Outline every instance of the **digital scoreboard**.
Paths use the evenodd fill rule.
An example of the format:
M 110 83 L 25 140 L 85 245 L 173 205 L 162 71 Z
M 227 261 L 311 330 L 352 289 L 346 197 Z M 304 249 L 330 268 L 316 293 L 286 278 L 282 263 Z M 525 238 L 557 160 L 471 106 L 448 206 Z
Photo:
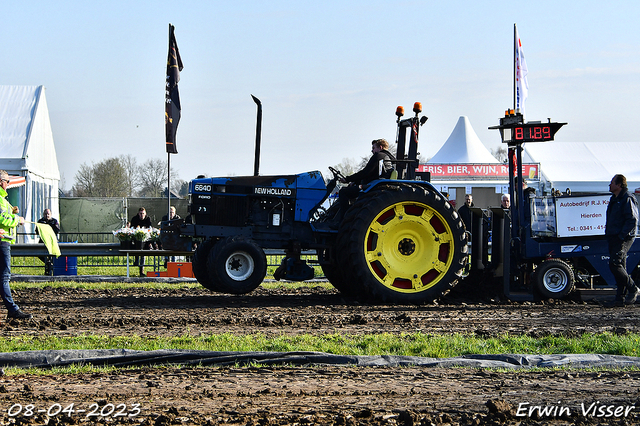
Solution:
M 502 142 L 510 144 L 517 144 L 529 142 L 542 142 L 553 141 L 555 133 L 566 123 L 560 123 L 550 122 L 546 123 L 538 122 L 532 122 L 524 123 L 517 121 L 506 121 L 501 120 L 501 126 L 490 127 L 490 129 L 496 129 L 500 130 Z
M 531 126 L 514 127 L 513 131 L 513 136 L 516 141 L 530 142 L 531 141 L 548 141 L 553 139 L 553 136 L 551 126 L 547 125 L 535 125 Z
M 503 142 L 508 142 L 509 140 L 512 142 L 540 142 L 553 141 L 555 134 L 564 123 L 537 123 L 533 124 L 529 123 L 527 124 L 523 124 L 517 125 L 510 129 L 504 129 L 507 134 L 506 130 L 511 130 L 511 137 L 508 139 L 506 133 Z

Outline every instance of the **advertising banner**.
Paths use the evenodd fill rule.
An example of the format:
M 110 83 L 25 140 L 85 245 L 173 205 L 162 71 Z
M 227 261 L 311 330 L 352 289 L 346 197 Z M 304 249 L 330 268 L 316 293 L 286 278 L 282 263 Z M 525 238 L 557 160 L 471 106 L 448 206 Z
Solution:
M 557 236 L 561 237 L 590 236 L 597 235 L 604 235 L 606 220 L 606 210 L 611 194 L 596 194 L 585 196 L 561 198 L 556 198 Z
M 417 172 L 429 172 L 432 178 L 446 178 L 497 179 L 508 179 L 509 175 L 509 168 L 507 164 L 428 164 L 422 164 L 417 168 Z M 539 164 L 523 164 L 522 169 L 524 179 L 539 180 Z

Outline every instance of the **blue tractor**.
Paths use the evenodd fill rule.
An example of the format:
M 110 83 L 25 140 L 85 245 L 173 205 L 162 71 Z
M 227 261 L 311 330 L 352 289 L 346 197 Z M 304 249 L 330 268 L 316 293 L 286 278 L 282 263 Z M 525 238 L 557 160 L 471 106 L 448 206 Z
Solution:
M 199 177 L 189 183 L 189 215 L 186 219 L 167 223 L 162 230 L 164 248 L 183 250 L 196 243 L 192 264 L 194 275 L 203 286 L 215 292 L 242 294 L 252 291 L 263 282 L 267 271 L 265 249 L 284 250 L 285 258 L 274 274 L 277 279 L 300 281 L 314 278 L 314 270 L 300 257 L 304 251 L 315 251 L 324 274 L 334 287 L 347 296 L 358 299 L 389 303 L 423 303 L 432 301 L 447 293 L 462 276 L 467 260 L 467 235 L 461 220 L 452 204 L 428 182 L 428 176 L 416 174 L 419 127 L 426 122 L 427 117 L 420 117 L 421 104 L 415 103 L 413 117 L 402 119 L 404 112 L 400 106 L 396 111 L 398 130 L 394 179 L 378 179 L 365 186 L 337 225 L 327 226 L 327 219 L 333 217 L 338 206 L 329 202 L 341 175 L 337 170 L 330 168 L 332 175 L 327 182 L 319 171 L 280 176 L 259 176 L 261 102 L 254 97 L 258 110 L 254 175 L 243 177 Z

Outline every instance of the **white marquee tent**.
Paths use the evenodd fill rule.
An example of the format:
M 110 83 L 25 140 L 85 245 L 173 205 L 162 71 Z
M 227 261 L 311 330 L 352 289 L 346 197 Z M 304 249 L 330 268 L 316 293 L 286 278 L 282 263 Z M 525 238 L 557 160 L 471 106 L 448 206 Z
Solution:
M 50 122 L 44 86 L 0 86 L 0 169 L 6 170 L 10 175 L 25 177 L 25 185 L 10 191 L 9 201 L 20 208 L 20 213 L 27 221 L 36 222 L 45 208 L 50 208 L 54 217 L 59 217 L 58 192 L 60 176 Z M 34 232 L 34 226 L 27 224 L 25 232 Z
M 573 193 L 580 192 L 608 192 L 608 185 L 615 174 L 623 174 L 627 179 L 629 189 L 633 192 L 636 188 L 640 188 L 640 143 L 635 142 L 564 142 L 555 141 L 551 142 L 525 144 L 523 156 L 523 162 L 533 162 L 540 163 L 541 180 L 545 182 L 545 189 L 555 188 L 564 193 L 569 187 Z
M 481 141 L 472 127 L 467 116 L 461 116 L 449 137 L 438 151 L 428 162 L 433 163 L 447 163 L 451 164 L 460 163 L 500 163 L 491 153 Z
M 495 158 L 478 137 L 467 116 L 460 116 L 451 134 L 435 155 L 425 164 L 420 166 L 418 170 L 431 172 L 431 183 L 440 190 L 448 193 L 451 200 L 455 200 L 458 206 L 464 203 L 465 193 L 472 193 L 477 205 L 486 206 L 499 204 L 501 194 L 508 191 L 508 176 L 506 172 L 500 177 L 489 177 L 490 173 L 477 172 L 473 170 L 499 170 L 503 168 L 503 164 Z

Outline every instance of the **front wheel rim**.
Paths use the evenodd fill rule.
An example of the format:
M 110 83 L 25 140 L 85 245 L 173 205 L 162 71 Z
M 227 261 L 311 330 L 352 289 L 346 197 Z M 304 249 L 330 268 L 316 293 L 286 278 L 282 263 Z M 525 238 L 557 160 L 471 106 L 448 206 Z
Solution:
M 243 281 L 249 278 L 252 274 L 254 270 L 254 262 L 252 257 L 247 252 L 235 252 L 226 259 L 225 266 L 225 270 L 228 276 L 235 281 Z
M 569 280 L 566 274 L 562 270 L 553 268 L 546 272 L 543 277 L 543 285 L 545 289 L 552 293 L 558 293 L 562 291 L 567 287 Z
M 454 252 L 454 242 L 453 233 L 449 225 L 442 215 L 430 206 L 418 202 L 406 201 L 394 204 L 383 210 L 371 221 L 365 235 L 364 246 L 365 259 L 372 274 L 382 285 L 396 292 L 409 293 L 417 293 L 435 286 L 446 274 L 453 262 Z

